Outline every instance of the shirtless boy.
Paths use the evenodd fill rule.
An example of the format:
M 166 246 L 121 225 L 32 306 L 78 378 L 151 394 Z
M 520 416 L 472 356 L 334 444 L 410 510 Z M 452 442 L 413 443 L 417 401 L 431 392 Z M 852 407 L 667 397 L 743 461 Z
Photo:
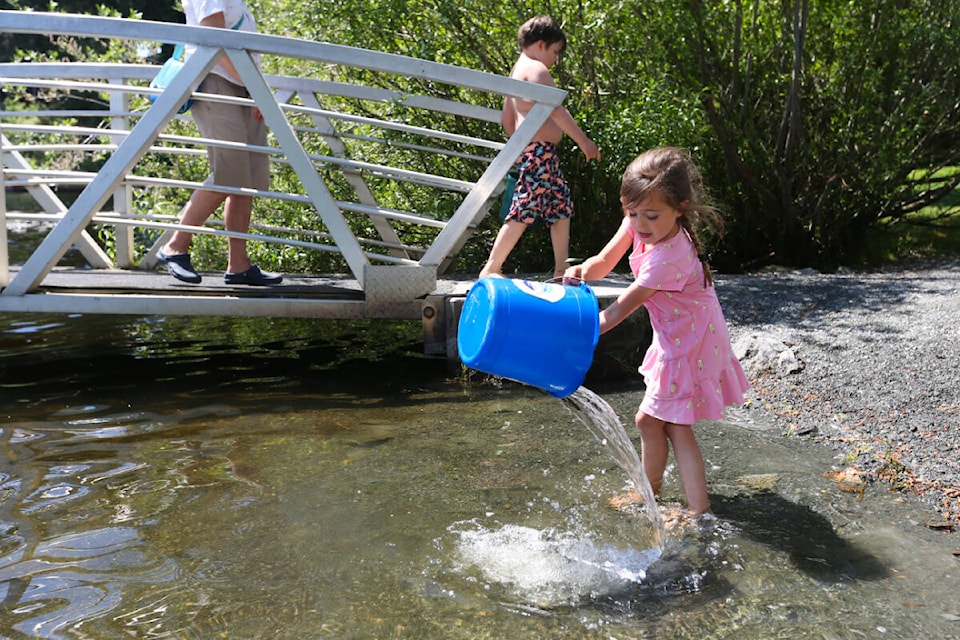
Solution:
M 526 228 L 541 218 L 549 229 L 555 262 L 554 277 L 561 277 L 566 269 L 569 252 L 570 223 L 573 207 L 569 188 L 561 171 L 556 147 L 565 133 L 577 143 L 587 160 L 600 159 L 599 148 L 581 129 L 567 109 L 561 106 L 555 109 L 550 118 L 539 130 L 533 140 L 524 150 L 517 164 L 519 175 L 509 211 L 497 236 L 487 262 L 481 271 L 480 277 L 501 276 L 504 263 Z M 537 16 L 527 21 L 519 28 L 518 41 L 521 53 L 511 72 L 511 78 L 556 87 L 550 72 L 566 45 L 566 37 L 557 23 L 549 16 Z M 504 102 L 501 122 L 508 135 L 513 135 L 533 106 L 533 101 L 507 97 Z

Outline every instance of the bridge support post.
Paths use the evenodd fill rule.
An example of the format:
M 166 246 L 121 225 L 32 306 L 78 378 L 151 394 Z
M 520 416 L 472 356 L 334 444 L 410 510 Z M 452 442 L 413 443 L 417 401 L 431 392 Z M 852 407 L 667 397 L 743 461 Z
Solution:
M 363 289 L 365 294 L 367 317 L 417 317 L 419 313 L 419 300 L 436 289 L 437 276 L 436 268 L 412 265 L 403 266 L 387 265 L 373 265 L 367 264 L 364 269 L 364 280 Z
M 459 361 L 457 342 L 459 320 L 465 298 L 463 295 L 432 295 L 427 297 L 422 301 L 421 312 L 424 341 L 424 353 L 428 355 L 445 355 L 450 360 Z

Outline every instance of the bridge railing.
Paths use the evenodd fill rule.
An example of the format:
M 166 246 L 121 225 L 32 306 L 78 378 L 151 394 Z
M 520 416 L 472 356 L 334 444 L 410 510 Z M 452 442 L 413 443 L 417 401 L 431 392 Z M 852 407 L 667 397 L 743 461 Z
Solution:
M 234 63 L 252 98 L 269 127 L 268 147 L 247 149 L 269 155 L 273 170 L 295 176 L 298 188 L 281 191 L 215 188 L 226 193 L 246 193 L 303 207 L 310 215 L 298 217 L 297 228 L 253 225 L 249 234 L 230 233 L 213 223 L 192 232 L 235 236 L 339 255 L 345 272 L 357 280 L 367 297 L 410 300 L 430 293 L 489 209 L 514 161 L 565 95 L 563 91 L 464 68 L 352 47 L 267 35 L 156 22 L 64 14 L 0 11 L 0 31 L 127 40 L 150 47 L 158 43 L 194 43 L 198 48 L 165 92 L 147 86 L 160 67 L 148 64 L 0 63 L 0 85 L 25 89 L 36 97 L 73 96 L 80 107 L 51 110 L 18 103 L 0 111 L 0 139 L 4 186 L 27 189 L 43 213 L 8 210 L 4 197 L 0 234 L 6 234 L 6 219 L 35 218 L 54 223 L 40 244 L 11 280 L 5 238 L 0 236 L 0 284 L 6 297 L 33 293 L 70 248 L 75 246 L 92 268 L 153 268 L 157 249 L 179 225 L 175 216 L 140 211 L 135 204 L 144 190 L 209 188 L 203 182 L 184 179 L 176 170 L 178 159 L 205 154 L 207 146 L 236 144 L 202 138 L 177 108 L 192 94 L 194 100 L 230 100 L 193 91 L 223 53 Z M 528 118 L 505 143 L 499 125 L 499 104 L 508 94 L 535 102 Z M 309 78 L 263 74 L 253 58 L 258 54 L 264 60 L 289 58 L 312 73 Z M 113 229 L 114 244 L 108 252 L 91 231 L 98 226 Z M 414 189 L 419 195 L 413 207 L 398 206 L 396 194 Z M 63 186 L 83 189 L 69 207 L 58 195 Z M 151 233 L 152 246 L 138 251 L 134 239 Z M 364 81 L 341 82 L 342 77 L 358 77 L 363 69 Z M 450 175 L 437 168 L 451 166 Z

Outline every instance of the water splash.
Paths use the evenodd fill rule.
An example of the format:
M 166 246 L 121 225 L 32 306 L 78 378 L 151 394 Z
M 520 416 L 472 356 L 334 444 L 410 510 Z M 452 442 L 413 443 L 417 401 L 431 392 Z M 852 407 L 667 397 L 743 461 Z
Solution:
M 588 429 L 607 451 L 618 465 L 626 474 L 630 482 L 643 498 L 644 511 L 654 527 L 655 541 L 658 548 L 662 550 L 664 541 L 665 531 L 663 519 L 657 506 L 656 497 L 643 469 L 639 457 L 618 416 L 611 406 L 599 396 L 582 385 L 572 394 L 563 399 L 564 404 Z
M 517 525 L 505 525 L 496 529 L 489 529 L 473 521 L 452 525 L 451 530 L 458 535 L 457 554 L 461 572 L 479 571 L 485 581 L 506 588 L 510 599 L 544 609 L 551 609 L 561 606 L 575 606 L 584 601 L 628 592 L 647 578 L 647 569 L 661 557 L 658 549 L 635 550 L 629 547 L 624 549 L 598 543 L 582 532 L 563 532 L 552 529 L 543 530 Z

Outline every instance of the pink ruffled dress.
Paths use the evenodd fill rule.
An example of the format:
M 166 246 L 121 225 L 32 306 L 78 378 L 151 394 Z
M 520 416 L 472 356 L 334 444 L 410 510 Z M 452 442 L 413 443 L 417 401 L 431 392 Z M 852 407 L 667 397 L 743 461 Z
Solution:
M 722 417 L 724 407 L 741 404 L 749 383 L 732 349 L 727 326 L 714 287 L 704 287 L 703 269 L 691 240 L 683 230 L 672 238 L 651 246 L 644 245 L 629 226 L 629 219 L 625 218 L 623 222 L 634 241 L 629 263 L 637 284 L 657 291 L 645 303 L 654 332 L 654 338 L 639 370 L 645 379 L 646 391 L 639 410 L 670 423 L 691 425 L 699 420 L 716 420 Z

